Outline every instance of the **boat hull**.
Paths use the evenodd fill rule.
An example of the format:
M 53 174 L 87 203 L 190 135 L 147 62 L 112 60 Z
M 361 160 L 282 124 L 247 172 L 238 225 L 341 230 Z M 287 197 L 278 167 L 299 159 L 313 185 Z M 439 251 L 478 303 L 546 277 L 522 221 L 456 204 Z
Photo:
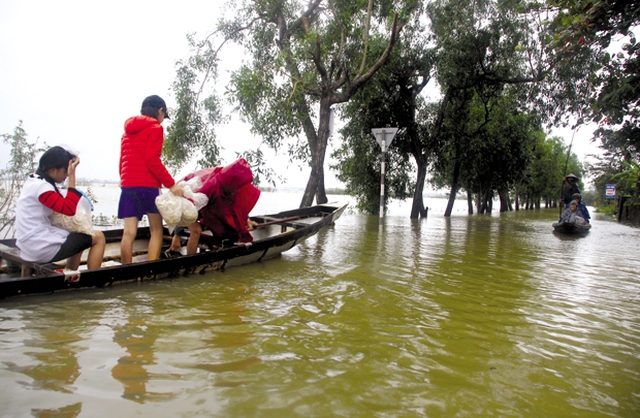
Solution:
M 588 233 L 591 228 L 590 224 L 583 225 L 579 225 L 574 223 L 561 222 L 563 223 L 558 222 L 552 224 L 553 228 L 554 228 L 554 232 L 561 234 L 568 235 L 584 235 Z

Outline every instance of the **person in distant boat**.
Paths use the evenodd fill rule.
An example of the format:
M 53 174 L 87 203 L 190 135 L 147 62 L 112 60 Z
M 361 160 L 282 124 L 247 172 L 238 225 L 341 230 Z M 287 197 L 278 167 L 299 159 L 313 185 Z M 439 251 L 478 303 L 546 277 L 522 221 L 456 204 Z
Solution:
M 169 117 L 165 101 L 157 95 L 153 95 L 144 99 L 141 108 L 141 115 L 127 119 L 124 126 L 125 130 L 121 140 L 121 148 L 119 166 L 121 193 L 118 210 L 118 218 L 124 219 L 124 229 L 121 244 L 121 260 L 122 264 L 132 263 L 133 245 L 136 236 L 138 223 L 146 213 L 149 221 L 150 235 L 148 251 L 148 260 L 158 259 L 161 251 L 163 231 L 162 218 L 155 204 L 155 199 L 159 194 L 161 185 L 167 187 L 174 195 L 183 196 L 183 190 L 175 181 L 161 161 L 161 153 L 164 137 L 162 122 Z
M 16 206 L 16 244 L 21 252 L 21 256 L 25 261 L 45 263 L 67 259 L 66 268 L 73 270 L 78 270 L 83 250 L 89 249 L 87 268 L 100 268 L 105 248 L 105 237 L 101 231 L 94 231 L 93 235 L 76 232 L 70 232 L 52 225 L 49 217 L 55 212 L 70 216 L 75 215 L 78 202 L 83 196 L 76 188 L 76 169 L 80 162 L 78 157 L 58 145 L 46 151 L 41 157 L 35 174 L 30 175 L 22 190 Z M 68 178 L 66 196 L 62 195 L 56 184 L 60 184 Z
M 561 198 L 561 204 L 568 206 L 572 200 L 572 195 L 576 193 L 580 193 L 578 182 L 578 178 L 573 173 L 563 177 L 563 188 Z
M 570 202 L 568 209 L 566 208 L 561 217 L 560 222 L 567 223 L 574 223 L 578 225 L 583 225 L 587 224 L 587 223 L 578 209 L 578 203 L 574 200 Z
M 252 242 L 253 238 L 250 232 L 257 224 L 249 219 L 249 214 L 257 202 L 261 191 L 252 184 L 253 174 L 246 160 L 240 159 L 227 166 L 204 169 L 188 175 L 182 180 L 186 181 L 197 176 L 201 178 L 203 186 L 193 192 L 204 193 L 209 199 L 208 204 L 199 211 L 199 220 L 187 226 L 190 234 L 187 243 L 187 254 L 193 254 L 197 252 L 198 244 L 203 227 L 209 230 L 218 241 L 226 240 L 233 242 Z M 167 258 L 180 255 L 181 245 L 178 228 L 173 234 L 171 246 L 163 255 Z
M 590 214 L 586 206 L 581 200 L 581 195 L 578 193 L 574 193 L 572 196 L 572 200 L 576 202 L 577 204 L 578 210 L 580 213 L 582 218 L 585 220 L 587 224 L 590 223 Z

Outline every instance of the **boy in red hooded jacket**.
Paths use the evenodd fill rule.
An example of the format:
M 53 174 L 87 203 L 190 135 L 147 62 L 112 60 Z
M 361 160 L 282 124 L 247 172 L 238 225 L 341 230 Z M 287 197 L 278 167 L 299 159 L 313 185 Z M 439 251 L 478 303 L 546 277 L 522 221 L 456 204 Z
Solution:
M 158 260 L 162 244 L 163 227 L 162 218 L 155 204 L 155 199 L 159 194 L 161 186 L 167 187 L 175 196 L 183 196 L 183 190 L 175 181 L 160 159 L 164 137 L 163 128 L 161 124 L 165 118 L 170 119 L 164 100 L 155 94 L 144 99 L 141 109 L 141 115 L 129 118 L 125 123 L 125 132 L 122 137 L 119 167 L 121 192 L 118 211 L 118 218 L 124 219 L 124 230 L 121 245 L 121 264 L 128 264 L 132 262 L 133 243 L 137 232 L 138 223 L 146 213 L 149 221 L 150 235 L 148 251 L 148 260 Z

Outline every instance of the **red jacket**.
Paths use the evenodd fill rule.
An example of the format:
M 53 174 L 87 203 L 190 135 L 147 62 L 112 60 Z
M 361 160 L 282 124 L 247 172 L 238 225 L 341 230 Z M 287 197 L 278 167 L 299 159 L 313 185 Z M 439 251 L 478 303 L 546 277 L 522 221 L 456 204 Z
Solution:
M 247 161 L 242 158 L 227 166 L 203 169 L 188 175 L 184 178 L 185 182 L 195 176 L 199 176 L 203 184 L 201 188 L 194 191 L 203 193 L 209 197 L 209 202 L 204 208 L 200 209 L 201 223 L 219 237 L 228 238 L 235 242 L 251 242 L 253 238 L 247 229 L 247 220 L 250 212 L 254 207 L 260 195 L 260 190 L 252 185 L 253 175 Z
M 155 118 L 143 115 L 130 117 L 125 123 L 125 132 L 122 137 L 119 167 L 121 187 L 149 187 L 158 188 L 162 186 L 170 189 L 176 182 L 163 164 L 160 157 L 164 138 L 163 127 Z

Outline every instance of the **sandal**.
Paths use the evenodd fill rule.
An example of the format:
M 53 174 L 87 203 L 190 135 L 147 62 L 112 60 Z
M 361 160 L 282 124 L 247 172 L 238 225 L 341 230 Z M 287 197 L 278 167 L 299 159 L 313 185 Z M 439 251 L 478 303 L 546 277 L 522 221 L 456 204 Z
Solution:
M 161 254 L 161 258 L 168 259 L 170 259 L 182 256 L 181 252 L 177 251 L 169 250 L 167 250 L 162 253 Z

